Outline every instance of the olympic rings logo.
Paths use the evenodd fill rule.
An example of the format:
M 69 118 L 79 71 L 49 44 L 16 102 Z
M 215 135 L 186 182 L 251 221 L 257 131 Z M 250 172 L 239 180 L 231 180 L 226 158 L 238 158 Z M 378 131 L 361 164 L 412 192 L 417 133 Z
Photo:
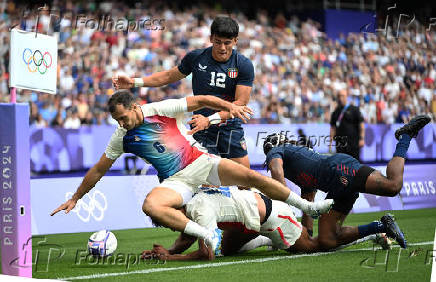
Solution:
M 32 51 L 31 49 L 27 48 L 25 48 L 22 54 L 22 58 L 24 62 L 27 66 L 29 72 L 33 73 L 38 71 L 41 74 L 45 74 L 52 64 L 52 56 L 47 50 L 44 54 L 39 50 Z
M 106 197 L 102 192 L 98 190 L 94 190 L 93 193 L 86 194 L 89 201 L 86 201 L 85 197 L 78 200 L 75 207 L 72 212 L 76 213 L 79 218 L 82 222 L 90 222 L 91 216 L 97 221 L 101 221 L 104 217 L 104 213 L 107 209 L 108 205 Z M 67 200 L 71 198 L 73 194 L 72 192 L 67 192 L 65 195 L 65 199 Z

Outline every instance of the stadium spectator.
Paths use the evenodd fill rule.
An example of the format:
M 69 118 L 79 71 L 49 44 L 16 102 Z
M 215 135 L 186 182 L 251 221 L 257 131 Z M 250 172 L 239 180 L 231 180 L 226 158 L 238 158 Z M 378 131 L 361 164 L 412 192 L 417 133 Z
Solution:
M 320 25 L 312 20 L 302 21 L 294 16 L 290 19 L 284 19 L 281 14 L 269 19 L 266 12 L 259 12 L 252 21 L 239 12 L 232 15 L 241 26 L 238 44 L 238 50 L 252 61 L 255 68 L 255 77 L 250 104 L 260 106 L 251 122 L 268 122 L 299 123 L 314 122 L 327 123 L 333 109 L 335 92 L 346 87 L 350 91 L 352 103 L 365 113 L 365 123 L 383 123 L 382 114 L 388 101 L 402 109 L 397 101 L 404 101 L 410 115 L 406 115 L 399 110 L 394 112 L 394 121 L 399 121 L 413 114 L 431 113 L 435 115 L 433 98 L 436 94 L 436 57 L 433 51 L 436 44 L 436 31 L 426 32 L 426 27 L 415 21 L 407 26 L 401 26 L 398 38 L 359 33 L 343 35 L 337 40 L 328 39 L 320 29 Z M 89 18 L 99 19 L 99 11 L 106 7 L 106 3 L 96 3 L 93 8 L 81 2 L 62 1 L 53 3 L 50 8 L 62 11 L 59 22 L 54 20 L 48 25 L 46 12 L 40 24 L 40 31 L 59 36 L 59 58 L 58 94 L 65 109 L 77 102 L 79 93 L 87 98 L 93 92 L 96 97 L 96 104 L 88 107 L 94 116 L 102 110 L 110 94 L 111 78 L 115 70 L 134 76 L 142 74 L 149 74 L 176 66 L 188 50 L 207 47 L 209 36 L 207 27 L 215 16 L 216 11 L 203 7 L 186 7 L 184 11 L 170 9 L 162 4 L 158 10 L 155 6 L 142 6 L 153 18 L 164 19 L 164 29 L 149 30 L 141 29 L 122 31 L 89 29 L 75 22 L 78 15 L 82 14 Z M 0 102 L 9 102 L 8 86 L 9 48 L 8 28 L 16 24 L 23 30 L 33 31 L 36 24 L 36 6 L 32 11 L 24 6 L 9 1 L 6 9 L 0 11 Z M 174 96 L 182 97 L 192 93 L 190 78 L 170 86 L 164 92 L 151 88 L 140 88 L 135 94 L 144 98 L 145 103 Z M 127 20 L 124 15 L 134 20 L 139 20 L 147 16 L 139 13 L 140 9 L 130 9 L 127 4 L 116 2 L 110 4 L 111 18 Z M 33 92 L 24 94 L 26 90 L 18 90 L 18 102 L 34 102 L 41 111 L 45 103 L 54 103 L 49 97 Z M 282 107 L 284 113 L 272 115 L 266 108 L 276 100 Z M 315 110 L 309 114 L 306 110 Z
M 332 140 L 336 140 L 336 153 L 344 153 L 352 156 L 359 161 L 360 157 L 360 148 L 364 146 L 365 128 L 363 117 L 359 109 L 348 102 L 348 93 L 346 89 L 341 89 L 338 93 L 338 104 L 331 116 L 330 124 L 331 126 L 330 135 Z M 338 139 L 346 136 L 346 142 L 337 142 Z M 330 149 L 331 151 L 332 144 L 330 144 Z

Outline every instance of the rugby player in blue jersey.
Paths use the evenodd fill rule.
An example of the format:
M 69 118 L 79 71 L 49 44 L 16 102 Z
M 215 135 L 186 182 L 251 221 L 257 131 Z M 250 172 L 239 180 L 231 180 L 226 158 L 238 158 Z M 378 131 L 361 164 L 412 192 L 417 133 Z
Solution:
M 252 62 L 233 48 L 237 44 L 239 29 L 238 23 L 229 17 L 219 16 L 212 22 L 210 41 L 213 46 L 203 49 L 196 49 L 186 54 L 179 65 L 168 70 L 157 72 L 142 78 L 131 78 L 124 75 L 119 75 L 113 78 L 113 83 L 116 89 L 122 89 L 136 87 L 160 87 L 180 80 L 192 73 L 192 87 L 194 95 L 212 95 L 241 106 L 246 106 L 249 100 L 254 78 L 254 70 Z M 249 168 L 249 163 L 243 129 L 239 118 L 230 118 L 228 112 L 205 108 L 195 112 L 190 123 L 193 129 L 191 133 L 197 141 L 211 153 L 222 157 L 231 159 Z
M 406 248 L 407 244 L 403 234 L 396 223 L 392 215 L 388 214 L 382 217 L 380 221 L 375 221 L 367 225 L 361 225 L 357 227 L 341 226 L 353 206 L 360 193 L 365 193 L 392 197 L 400 193 L 403 186 L 403 177 L 405 158 L 411 138 L 416 137 L 418 133 L 431 119 L 425 115 L 421 115 L 416 117 L 395 132 L 395 137 L 399 140 L 395 152 L 386 169 L 387 176 L 383 176 L 380 172 L 368 166 L 362 165 L 354 158 L 345 154 L 320 154 L 306 147 L 291 144 L 283 134 L 271 134 L 265 139 L 263 147 L 266 155 L 266 164 L 271 172 L 272 177 L 285 185 L 285 177 L 301 188 L 302 198 L 313 201 L 317 189 L 327 193 L 327 198 L 334 199 L 334 204 L 330 212 L 320 217 L 318 240 L 320 249 L 327 250 L 333 249 L 341 245 L 347 244 L 372 234 L 383 233 L 396 240 L 402 248 Z M 302 223 L 308 230 L 312 230 L 312 219 L 304 214 Z

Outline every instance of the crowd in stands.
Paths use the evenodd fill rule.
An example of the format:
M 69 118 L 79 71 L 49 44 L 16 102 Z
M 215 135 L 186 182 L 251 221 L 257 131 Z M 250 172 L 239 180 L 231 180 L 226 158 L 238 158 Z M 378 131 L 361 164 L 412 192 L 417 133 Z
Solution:
M 260 10 L 255 19 L 249 20 L 241 13 L 232 14 L 239 24 L 240 32 L 237 50 L 252 60 L 255 70 L 255 79 L 249 105 L 255 112 L 251 123 L 328 123 L 332 112 L 336 105 L 335 99 L 338 90 L 348 89 L 350 102 L 360 107 L 367 123 L 402 123 L 415 114 L 430 114 L 436 117 L 436 31 L 428 31 L 416 21 L 400 32 L 398 36 L 363 33 L 351 33 L 336 40 L 329 39 L 321 30 L 320 24 L 311 20 L 300 21 L 297 17 L 286 18 L 279 13 L 273 17 Z M 58 40 L 57 94 L 53 95 L 27 90 L 18 90 L 17 102 L 29 103 L 31 111 L 30 123 L 38 127 L 61 126 L 74 129 L 84 125 L 97 124 L 116 124 L 106 111 L 106 103 L 113 91 L 111 77 L 117 73 L 140 77 L 178 65 L 185 54 L 192 49 L 209 47 L 210 24 L 219 11 L 201 7 L 188 8 L 183 11 L 172 8 L 139 3 L 132 7 L 120 2 L 65 2 L 55 0 L 50 8 L 54 11 L 39 11 L 38 32 L 57 36 Z M 8 102 L 10 98 L 8 83 L 9 51 L 9 27 L 15 26 L 28 31 L 35 31 L 37 9 L 28 10 L 12 1 L 0 1 L 0 102 Z M 140 104 L 166 99 L 191 95 L 191 79 L 187 78 L 166 87 L 132 89 Z M 104 15 L 109 15 L 104 26 Z M 59 17 L 49 16 L 56 12 Z M 124 24 L 117 26 L 111 22 Z

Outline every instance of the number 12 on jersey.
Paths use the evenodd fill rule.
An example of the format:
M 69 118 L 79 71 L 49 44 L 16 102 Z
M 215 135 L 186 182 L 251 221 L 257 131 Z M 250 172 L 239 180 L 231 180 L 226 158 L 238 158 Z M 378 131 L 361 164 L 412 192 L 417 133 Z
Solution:
M 219 73 L 211 72 L 211 79 L 210 84 L 211 86 L 215 86 L 223 88 L 225 88 L 225 84 L 226 74 L 224 73 Z

